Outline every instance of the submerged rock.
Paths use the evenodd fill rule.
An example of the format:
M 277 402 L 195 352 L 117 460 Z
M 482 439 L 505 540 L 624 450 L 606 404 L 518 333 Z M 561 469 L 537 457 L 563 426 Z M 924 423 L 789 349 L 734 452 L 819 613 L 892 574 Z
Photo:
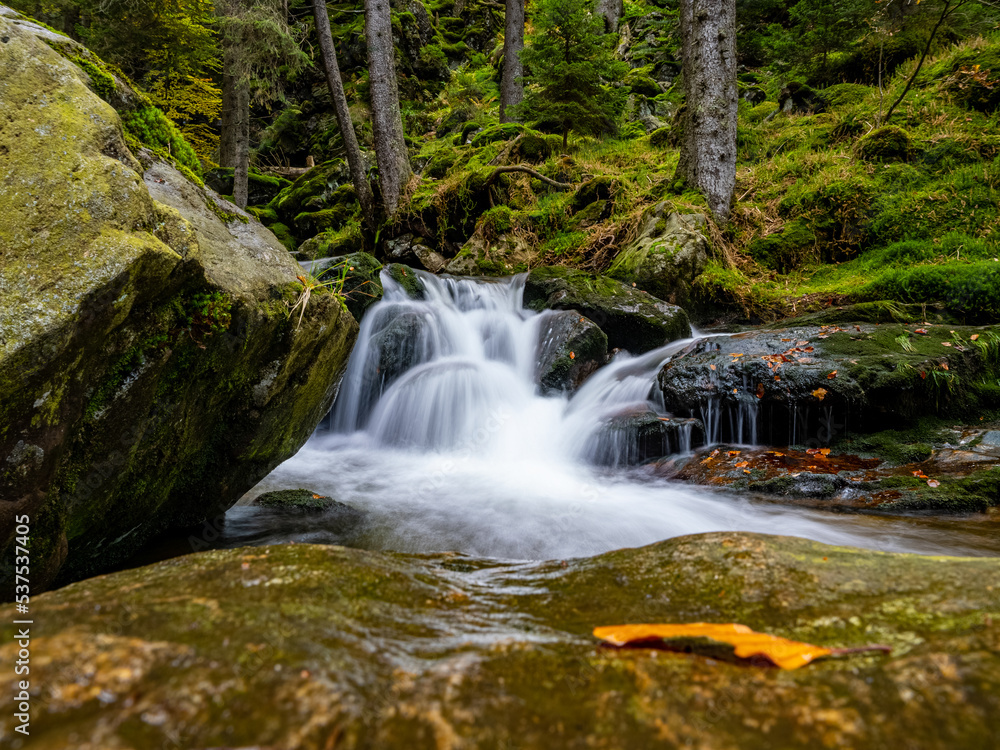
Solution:
M 672 341 L 690 336 L 691 330 L 687 315 L 684 310 L 616 280 L 558 266 L 534 268 L 527 277 L 524 293 L 524 305 L 530 309 L 575 310 L 597 324 L 607 334 L 609 346 L 624 349 L 636 354 L 652 350 Z
M 703 428 L 699 420 L 675 418 L 663 416 L 649 409 L 625 411 L 609 418 L 603 427 L 590 441 L 587 457 L 592 463 L 602 466 L 615 467 L 632 466 L 674 454 L 691 452 L 692 446 L 702 443 L 704 439 Z
M 225 510 L 274 467 L 298 449 L 328 408 L 358 328 L 333 295 L 314 295 L 298 327 L 287 315 L 297 293 L 299 268 L 275 237 L 237 208 L 141 151 L 142 165 L 126 147 L 117 113 L 88 89 L 84 72 L 44 42 L 50 34 L 0 18 L 0 108 L 8 117 L 0 136 L 0 405 L 0 582 L 8 596 L 12 590 L 14 516 L 30 516 L 33 594 L 41 591 L 59 575 L 65 580 L 108 569 L 120 563 L 153 534 L 170 527 L 198 523 Z
M 573 391 L 580 386 L 585 379 L 605 363 L 607 359 L 607 337 L 595 323 L 573 311 L 543 313 L 544 317 L 539 322 L 539 334 L 537 376 L 543 392 Z
M 412 748 L 441 746 L 477 748 L 628 747 L 905 747 L 918 737 L 921 750 L 992 747 L 998 739 L 994 718 L 1000 709 L 1000 559 L 924 557 L 827 546 L 797 538 L 714 532 L 578 560 L 508 564 L 451 554 L 407 555 L 308 545 L 213 551 L 81 582 L 32 600 L 34 619 L 42 624 L 30 683 L 34 723 L 44 727 L 47 748 L 156 747 L 178 741 L 184 747 L 326 748 L 334 736 L 338 747 Z M 791 672 L 723 661 L 702 655 L 600 647 L 590 632 L 600 624 L 702 622 L 740 622 L 756 630 L 830 647 L 888 644 L 893 653 L 823 659 Z M 16 657 L 15 625 L 0 624 L 0 657 L 11 664 Z M 4 736 L 13 737 L 14 716 L 0 716 Z

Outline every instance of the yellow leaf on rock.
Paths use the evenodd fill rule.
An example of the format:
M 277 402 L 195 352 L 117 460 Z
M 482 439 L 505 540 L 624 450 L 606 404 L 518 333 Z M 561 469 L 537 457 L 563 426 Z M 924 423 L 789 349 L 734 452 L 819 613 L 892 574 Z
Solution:
M 742 658 L 763 657 L 778 667 L 788 670 L 796 669 L 809 663 L 817 658 L 830 655 L 835 652 L 830 649 L 756 632 L 744 625 L 733 623 L 723 624 L 691 623 L 687 624 L 638 624 L 598 627 L 593 630 L 594 636 L 614 646 L 642 645 L 647 646 L 652 643 L 695 638 L 704 638 L 732 645 L 736 656 Z
M 827 393 L 827 390 L 823 388 L 817 388 L 811 394 L 819 400 L 822 401 Z

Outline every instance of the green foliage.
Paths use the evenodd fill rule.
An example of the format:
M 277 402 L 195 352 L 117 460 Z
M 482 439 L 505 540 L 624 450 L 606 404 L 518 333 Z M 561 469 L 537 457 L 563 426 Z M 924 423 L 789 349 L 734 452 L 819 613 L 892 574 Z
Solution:
M 201 175 L 201 164 L 195 152 L 179 130 L 163 113 L 153 105 L 144 103 L 133 110 L 121 114 L 127 140 L 131 141 L 129 145 L 136 151 L 139 147 L 144 146 L 174 161 L 194 175 Z M 201 184 L 200 178 L 196 178 L 197 183 Z
M 485 240 L 490 241 L 511 230 L 513 225 L 512 218 L 512 212 L 509 206 L 503 205 L 489 210 L 483 214 L 479 222 L 479 230 Z
M 613 57 L 614 35 L 604 33 L 604 20 L 594 9 L 594 0 L 540 0 L 533 8 L 533 26 L 522 55 L 527 83 L 524 101 L 514 109 L 515 115 L 522 120 L 534 120 L 540 123 L 540 129 L 561 132 L 565 142 L 571 129 L 592 135 L 615 131 L 617 118 L 625 104 L 622 90 L 610 86 L 608 82 L 622 79 L 627 66 Z
M 114 77 L 106 71 L 99 65 L 92 61 L 81 57 L 77 56 L 70 59 L 88 74 L 94 91 L 105 101 L 110 101 L 116 89 Z

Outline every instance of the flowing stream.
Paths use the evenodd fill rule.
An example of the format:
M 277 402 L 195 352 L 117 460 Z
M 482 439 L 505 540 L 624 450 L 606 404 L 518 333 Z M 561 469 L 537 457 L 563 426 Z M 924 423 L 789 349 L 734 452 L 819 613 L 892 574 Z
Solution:
M 741 530 L 802 536 L 825 542 L 896 551 L 961 554 L 1000 554 L 994 535 L 981 523 L 843 515 L 757 502 L 704 488 L 656 479 L 634 468 L 634 435 L 607 427 L 616 415 L 649 412 L 665 416 L 653 382 L 664 360 L 691 342 L 680 341 L 635 358 L 623 353 L 589 378 L 575 394 L 542 395 L 537 385 L 536 351 L 552 316 L 522 309 L 523 278 L 486 281 L 440 277 L 417 272 L 425 290 L 425 300 L 412 300 L 391 278 L 384 278 L 385 297 L 367 312 L 329 423 L 295 456 L 280 466 L 250 494 L 301 487 L 331 496 L 368 514 L 362 533 L 348 543 L 374 549 L 420 552 L 452 550 L 474 555 L 511 559 L 540 559 L 590 555 L 621 547 L 642 545 L 678 535 L 721 530 Z M 230 510 L 218 544 L 345 541 L 333 522 L 315 514 L 278 521 L 274 514 L 243 504 Z M 690 430 L 680 425 L 671 452 L 690 451 Z

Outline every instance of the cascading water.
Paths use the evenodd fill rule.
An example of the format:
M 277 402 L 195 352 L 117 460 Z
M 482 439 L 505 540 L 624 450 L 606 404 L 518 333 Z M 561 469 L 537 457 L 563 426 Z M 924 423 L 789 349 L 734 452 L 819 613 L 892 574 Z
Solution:
M 691 343 L 683 340 L 634 358 L 624 353 L 591 376 L 571 398 L 564 394 L 543 395 L 536 383 L 538 344 L 547 336 L 550 316 L 522 309 L 523 278 L 489 281 L 448 278 L 417 272 L 425 298 L 413 301 L 393 279 L 384 276 L 385 297 L 367 312 L 334 408 L 331 431 L 318 433 L 303 449 L 264 480 L 255 491 L 303 486 L 332 496 L 369 514 L 360 547 L 418 552 L 449 550 L 499 558 L 534 559 L 589 555 L 620 547 L 641 545 L 682 534 L 721 530 L 743 530 L 798 535 L 828 542 L 897 550 L 977 553 L 976 544 L 958 545 L 930 541 L 900 520 L 852 518 L 752 502 L 708 490 L 660 480 L 626 468 L 651 456 L 690 451 L 692 443 L 717 440 L 721 415 L 717 404 L 705 403 L 700 421 L 667 415 L 654 380 L 664 361 Z M 248 516 L 254 508 L 233 508 L 230 543 L 265 541 Z M 757 440 L 757 403 L 749 402 L 734 414 L 730 432 L 749 443 Z M 307 540 L 323 541 L 322 518 L 318 518 Z M 268 540 L 281 542 L 297 536 L 275 529 Z

